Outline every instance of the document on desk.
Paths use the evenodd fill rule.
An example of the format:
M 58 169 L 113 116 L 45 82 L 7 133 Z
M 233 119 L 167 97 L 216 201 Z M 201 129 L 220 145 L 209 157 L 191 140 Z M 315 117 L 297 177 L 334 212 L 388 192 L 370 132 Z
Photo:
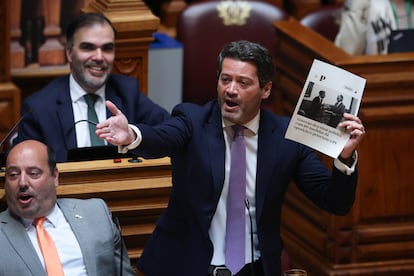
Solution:
M 366 80 L 354 74 L 333 65 L 315 59 L 312 64 L 302 91 L 296 106 L 286 133 L 285 138 L 301 143 L 310 147 L 333 158 L 337 158 L 345 145 L 350 135 L 342 129 L 338 128 L 338 123 L 343 120 L 343 112 L 357 115 L 365 86 Z

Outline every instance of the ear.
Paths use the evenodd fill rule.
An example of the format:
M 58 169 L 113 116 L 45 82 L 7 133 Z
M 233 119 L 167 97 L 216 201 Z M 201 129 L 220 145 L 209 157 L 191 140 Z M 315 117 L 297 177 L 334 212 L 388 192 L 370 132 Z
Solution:
M 71 48 L 66 48 L 65 53 L 66 51 L 66 55 L 68 62 L 72 62 L 71 56 L 71 52 L 72 52 Z
M 55 168 L 54 175 L 54 184 L 56 188 L 59 184 L 59 173 L 58 168 Z
M 266 99 L 270 96 L 271 92 L 272 85 L 272 81 L 271 81 L 267 83 L 266 84 L 262 89 L 263 94 L 262 95 L 262 99 Z

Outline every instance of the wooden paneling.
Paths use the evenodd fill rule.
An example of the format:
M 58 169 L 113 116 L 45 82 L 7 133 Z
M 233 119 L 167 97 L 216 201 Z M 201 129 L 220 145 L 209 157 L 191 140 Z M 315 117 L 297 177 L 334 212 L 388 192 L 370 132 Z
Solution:
M 112 211 L 119 219 L 123 236 L 133 265 L 141 254 L 146 241 L 154 229 L 155 223 L 162 211 L 166 208 L 171 188 L 171 168 L 169 158 L 160 159 L 144 160 L 140 163 L 131 163 L 126 159 L 122 159 L 122 163 L 115 163 L 111 160 L 106 160 L 66 163 L 58 163 L 59 175 L 59 185 L 57 189 L 58 197 L 89 198 L 96 197 L 104 199 Z M 4 198 L 4 174 L 0 172 L 0 198 Z M 0 207 L 0 211 L 4 210 L 6 201 L 2 200 Z
M 135 78 L 139 81 L 141 91 L 147 94 L 148 90 L 148 52 L 150 47 L 150 43 L 154 40 L 152 34 L 158 29 L 160 22 L 159 18 L 152 14 L 149 9 L 142 0 L 137 1 L 125 0 L 93 0 L 88 6 L 83 9 L 83 12 L 100 12 L 106 15 L 112 23 L 117 31 L 116 46 L 116 54 L 113 72 L 131 76 Z
M 10 59 L 6 53 L 9 53 L 10 35 L 10 30 L 9 15 L 6 11 L 10 8 L 11 0 L 7 0 L 5 1 L 1 1 L 0 6 L 0 53 L 2 53 L 0 56 L 0 82 L 6 82 L 10 80 Z
M 20 91 L 14 84 L 10 82 L 0 83 L 0 141 L 2 141 L 18 120 L 20 111 Z M 0 146 L 0 153 L 3 149 Z
M 0 2 L 0 52 L 4 53 L 0 57 L 0 116 L 0 139 L 4 137 L 11 127 L 19 119 L 21 100 L 42 88 L 55 78 L 69 73 L 69 64 L 47 66 L 42 66 L 36 63 L 23 67 L 21 59 L 24 54 L 17 44 L 21 34 L 17 13 L 12 13 L 12 8 L 20 9 L 21 0 L 15 1 L 8 0 Z M 118 33 L 116 41 L 117 47 L 113 73 L 129 75 L 139 81 L 140 89 L 146 95 L 148 91 L 148 53 L 150 44 L 153 40 L 152 33 L 156 31 L 159 25 L 159 19 L 153 15 L 141 0 L 77 0 L 75 6 L 86 5 L 84 12 L 103 12 L 113 23 Z M 55 15 L 60 14 L 60 5 L 56 5 L 54 1 L 48 1 L 49 8 L 59 10 L 52 10 L 53 15 L 46 14 L 52 23 L 56 21 Z M 50 58 L 55 61 L 57 56 L 51 55 L 49 51 L 42 52 L 43 60 Z M 45 30 L 55 39 L 58 33 L 56 28 L 51 32 L 50 28 Z M 74 16 L 72 9 L 69 13 L 62 13 Z M 38 13 L 37 8 L 29 11 Z M 10 46 L 14 50 L 10 56 Z M 65 23 L 69 18 L 64 18 Z M 11 63 L 10 58 L 15 59 Z M 12 63 L 16 67 L 11 68 Z M 35 4 L 40 2 L 29 2 Z M 11 79 L 15 84 L 10 83 Z
M 414 53 L 404 53 L 379 56 L 350 56 L 323 37 L 292 20 L 293 21 L 275 23 L 278 42 L 276 59 L 277 75 L 275 82 L 276 92 L 281 94 L 278 112 L 290 115 L 302 90 L 308 72 L 314 58 L 336 65 L 367 79 L 367 83 L 359 114 L 368 132 L 358 149 L 359 157 L 359 180 L 355 204 L 348 215 L 341 217 L 331 215 L 314 207 L 292 184 L 289 190 L 284 207 L 282 233 L 288 251 L 295 263 L 307 269 L 311 275 L 414 275 L 414 195 L 414 189 L 411 181 L 414 177 L 411 161 L 414 151 L 414 144 L 412 140 L 414 136 Z M 329 158 L 323 157 L 328 166 L 333 162 Z
M 20 91 L 10 80 L 10 38 L 10 13 L 6 12 L 9 11 L 11 6 L 12 0 L 6 0 L 0 2 L 0 76 L 0 140 L 1 142 L 12 127 L 14 123 L 18 120 L 20 111 Z M 3 149 L 0 145 L 0 153 Z
M 70 2 L 70 9 L 63 11 L 60 10 L 61 5 L 54 4 L 60 1 L 48 1 L 51 11 L 54 15 L 52 16 L 45 11 L 41 18 L 45 17 L 47 22 L 54 22 L 56 14 L 60 14 L 71 17 L 62 18 L 62 24 L 66 25 L 73 17 L 82 12 L 101 12 L 111 20 L 117 32 L 116 45 L 116 52 L 113 73 L 127 75 L 139 80 L 140 90 L 146 95 L 148 91 L 148 52 L 150 47 L 150 43 L 154 40 L 152 35 L 158 28 L 160 23 L 158 17 L 154 16 L 142 0 L 78 0 L 74 3 Z M 19 87 L 22 91 L 22 99 L 43 87 L 54 78 L 68 73 L 69 69 L 66 60 L 55 62 L 53 61 L 63 58 L 54 49 L 43 45 L 41 49 L 47 49 L 46 53 L 41 51 L 39 58 L 47 58 L 51 59 L 42 63 L 50 65 L 44 66 L 36 60 L 34 63 L 28 64 L 24 67 L 18 66 L 12 68 L 11 72 L 13 80 Z M 49 41 L 54 39 L 57 30 L 54 29 L 50 36 Z M 68 3 L 65 0 L 62 7 L 67 8 Z M 50 28 L 44 30 L 50 33 Z M 13 33 L 17 33 L 16 26 Z M 13 54 L 16 55 L 21 54 L 18 52 Z M 51 44 L 56 46 L 56 42 Z M 59 46 L 60 51 L 63 46 Z M 56 52 L 56 56 L 51 54 Z M 78 10 L 74 11 L 75 6 Z M 65 29 L 61 32 L 64 34 Z

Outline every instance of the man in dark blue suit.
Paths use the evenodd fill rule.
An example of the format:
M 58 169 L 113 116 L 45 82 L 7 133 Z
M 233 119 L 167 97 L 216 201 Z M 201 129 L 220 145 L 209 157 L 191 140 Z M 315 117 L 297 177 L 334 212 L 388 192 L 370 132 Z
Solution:
M 357 160 L 356 149 L 365 134 L 364 128 L 359 118 L 349 114 L 344 114 L 344 120 L 339 126 L 350 134 L 350 138 L 330 171 L 320 160 L 312 149 L 284 137 L 290 119 L 278 116 L 260 107 L 261 101 L 269 97 L 274 73 L 272 58 L 267 50 L 260 45 L 246 41 L 235 41 L 224 47 L 218 58 L 218 98 L 201 107 L 190 103 L 179 104 L 173 110 L 172 117 L 163 123 L 153 127 L 143 124 L 135 125 L 133 133 L 123 113 L 108 101 L 107 107 L 115 115 L 97 126 L 97 133 L 99 137 L 117 145 L 127 145 L 127 149 L 133 149 L 143 156 L 170 156 L 172 164 L 172 190 L 168 206 L 162 215 L 137 264 L 140 271 L 149 276 L 180 275 L 196 276 L 215 275 L 254 275 L 276 276 L 281 274 L 280 258 L 283 245 L 280 238 L 281 207 L 288 185 L 293 181 L 305 195 L 322 209 L 337 215 L 345 215 L 353 205 L 357 180 L 356 164 Z M 246 146 L 246 191 L 244 217 L 246 222 L 244 239 L 243 262 L 240 269 L 230 272 L 226 266 L 226 223 L 230 168 L 230 154 L 231 142 L 234 135 L 232 128 L 234 124 L 244 126 L 244 135 Z
M 87 105 L 84 95 L 93 94 L 98 96 L 95 105 L 98 121 L 104 121 L 110 114 L 105 107 L 105 101 L 109 100 L 118 106 L 132 124 L 140 122 L 152 125 L 159 123 L 169 117 L 168 112 L 154 103 L 139 91 L 138 81 L 130 77 L 111 74 L 115 56 L 115 40 L 116 32 L 110 21 L 101 14 L 93 13 L 87 13 L 75 18 L 68 26 L 66 34 L 67 42 L 66 53 L 70 66 L 70 75 L 64 76 L 54 80 L 41 90 L 25 99 L 22 105 L 21 114 L 25 116 L 19 126 L 18 136 L 14 140 L 14 144 L 29 139 L 39 140 L 50 146 L 55 150 L 58 162 L 63 162 L 67 160 L 67 153 L 69 149 L 92 146 L 89 131 L 89 125 L 97 122 L 88 122 Z

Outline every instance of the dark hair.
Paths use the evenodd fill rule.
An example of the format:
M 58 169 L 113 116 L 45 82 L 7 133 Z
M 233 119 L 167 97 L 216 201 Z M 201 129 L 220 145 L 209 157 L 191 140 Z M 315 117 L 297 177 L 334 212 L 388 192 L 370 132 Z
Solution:
M 115 38 L 117 33 L 112 23 L 109 19 L 102 14 L 100 13 L 82 13 L 71 21 L 68 25 L 66 31 L 66 42 L 67 48 L 71 48 L 73 45 L 73 38 L 76 31 L 81 28 L 93 26 L 95 24 L 104 24 L 106 23 L 110 25 L 114 33 Z
M 221 51 L 218 57 L 217 62 L 217 74 L 220 75 L 222 68 L 222 63 L 225 58 L 230 58 L 240 60 L 240 61 L 253 63 L 257 68 L 257 73 L 259 81 L 260 87 L 263 88 L 268 82 L 272 81 L 275 73 L 275 69 L 272 57 L 267 49 L 259 44 L 244 40 L 229 42 Z
M 53 175 L 56 168 L 56 154 L 52 147 L 46 145 L 47 149 L 48 159 L 48 165 L 50 170 L 50 174 Z

